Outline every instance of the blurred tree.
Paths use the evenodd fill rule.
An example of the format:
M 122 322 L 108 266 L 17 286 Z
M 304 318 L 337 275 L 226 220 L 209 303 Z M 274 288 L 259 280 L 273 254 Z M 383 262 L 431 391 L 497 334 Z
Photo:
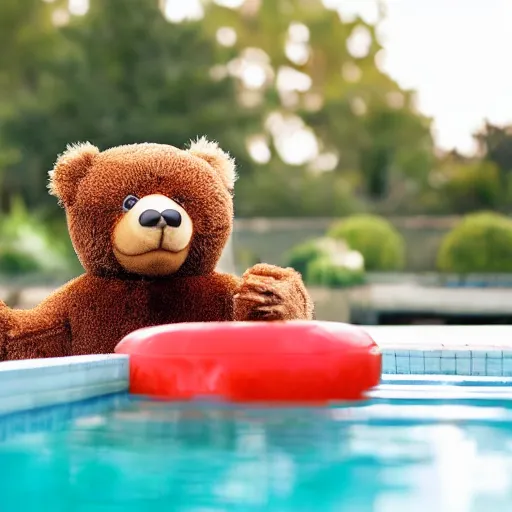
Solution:
M 430 177 L 431 184 L 436 192 L 438 208 L 445 212 L 461 214 L 479 210 L 499 210 L 506 202 L 506 190 L 501 184 L 499 167 L 494 163 L 489 161 L 464 157 L 456 152 L 451 152 L 439 158 L 435 168 Z
M 433 162 L 433 143 L 430 131 L 430 121 L 415 111 L 413 94 L 403 90 L 378 67 L 381 48 L 375 28 L 359 18 L 345 22 L 335 10 L 325 8 L 322 0 L 246 0 L 239 11 L 220 6 L 212 7 L 205 21 L 207 30 L 219 37 L 232 31 L 233 37 L 229 42 L 238 52 L 238 58 L 230 63 L 233 74 L 239 78 L 241 84 L 249 82 L 252 101 L 259 102 L 268 113 L 279 112 L 284 119 L 299 115 L 318 137 L 318 153 L 330 155 L 335 163 L 328 168 L 343 175 L 355 168 L 361 172 L 360 193 L 373 200 L 381 200 L 388 197 L 394 184 L 404 180 L 416 182 L 419 188 L 425 184 Z M 260 66 L 261 77 L 258 83 L 252 83 L 250 72 Z M 270 143 L 273 159 L 280 155 L 286 161 L 286 156 Z M 276 142 L 275 130 L 269 122 L 266 130 Z M 314 166 L 318 159 L 312 158 Z M 258 52 L 247 50 L 258 48 Z
M 68 142 L 88 140 L 102 148 L 114 145 L 148 140 L 181 146 L 195 136 L 206 134 L 231 152 L 237 160 L 241 178 L 235 197 L 237 215 L 297 216 L 306 215 L 340 215 L 378 203 L 387 203 L 389 208 L 400 209 L 427 181 L 433 158 L 429 121 L 415 111 L 413 94 L 402 90 L 378 66 L 381 47 L 374 26 L 358 18 L 346 22 L 335 10 L 325 8 L 321 0 L 245 0 L 236 10 L 205 1 L 203 18 L 173 24 L 162 0 L 90 0 L 89 12 L 72 16 L 65 0 L 1 0 L 0 5 L 0 137 L 0 169 L 4 169 L 3 199 L 19 194 L 30 207 L 46 207 L 52 214 L 58 210 L 45 191 L 47 171 Z
M 512 173 L 512 127 L 508 126 L 500 127 L 487 122 L 483 127 L 475 136 L 479 146 L 480 153 L 484 155 L 484 159 L 495 164 L 503 175 Z
M 18 116 L 23 105 L 37 104 L 37 94 L 44 80 L 51 80 L 49 73 L 55 61 L 60 57 L 61 49 L 59 36 L 52 21 L 52 15 L 61 8 L 62 0 L 58 0 L 53 6 L 40 0 L 1 0 L 0 5 L 0 175 L 2 186 L 0 192 L 0 211 L 8 209 L 10 197 L 14 197 L 19 192 L 33 189 L 33 174 L 25 173 L 23 181 L 13 172 L 13 168 L 23 160 L 21 148 L 7 140 L 8 136 L 8 121 Z
M 254 113 L 242 108 L 232 108 L 235 100 L 232 82 L 227 78 L 212 81 L 210 70 L 215 61 L 215 47 L 203 33 L 198 22 L 171 25 L 165 19 L 156 1 L 136 0 L 92 0 L 89 11 L 85 16 L 71 18 L 69 22 L 58 30 L 67 49 L 66 57 L 51 67 L 52 80 L 39 83 L 36 92 L 38 101 L 18 104 L 16 115 L 6 123 L 3 136 L 11 146 L 23 154 L 23 158 L 10 168 L 10 173 L 23 184 L 33 169 L 38 178 L 32 180 L 34 194 L 23 188 L 25 199 L 31 204 L 38 204 L 44 200 L 46 172 L 68 142 L 88 140 L 101 148 L 133 142 L 151 141 L 182 146 L 199 134 L 216 139 L 233 153 L 242 168 L 248 163 L 244 141 L 244 133 L 255 117 Z M 37 69 L 42 74 L 47 69 Z
M 444 191 L 450 204 L 450 210 L 456 213 L 465 213 L 482 209 L 498 209 L 502 206 L 502 202 L 504 195 L 500 183 L 500 175 L 499 170 L 496 165 L 491 162 L 481 162 L 477 161 L 462 165 L 454 165 L 450 170 L 451 178 L 446 184 Z
M 7 95 L 20 94 L 26 94 L 36 91 L 44 76 L 43 69 L 50 67 L 59 54 L 59 34 L 55 29 L 54 22 L 56 18 L 55 13 L 59 14 L 62 9 L 63 0 L 57 0 L 51 5 L 41 0 L 3 0 L 0 4 L 0 90 L 2 99 L 7 99 Z M 2 101 L 4 111 L 10 102 Z

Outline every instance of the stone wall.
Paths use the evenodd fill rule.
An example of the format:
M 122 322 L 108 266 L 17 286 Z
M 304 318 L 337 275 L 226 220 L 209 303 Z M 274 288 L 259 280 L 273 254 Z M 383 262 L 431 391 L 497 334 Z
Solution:
M 323 236 L 331 224 L 338 219 L 324 218 L 316 219 L 236 219 L 233 240 L 233 247 L 238 271 L 242 270 L 257 260 L 280 265 L 285 264 L 285 254 L 293 246 L 308 239 Z M 437 253 L 443 236 L 458 222 L 459 217 L 405 217 L 389 219 L 405 238 L 407 249 L 407 272 L 425 272 L 435 270 Z

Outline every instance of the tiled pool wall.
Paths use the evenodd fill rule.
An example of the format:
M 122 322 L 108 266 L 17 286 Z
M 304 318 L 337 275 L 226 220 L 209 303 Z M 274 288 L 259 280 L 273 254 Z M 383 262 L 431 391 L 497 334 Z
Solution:
M 512 351 L 508 350 L 495 351 L 475 350 L 403 350 L 383 349 L 383 373 L 390 374 L 444 375 L 477 376 L 512 377 Z
M 471 376 L 512 377 L 512 326 L 377 326 L 365 328 L 380 346 L 383 354 L 383 373 L 394 375 L 448 375 Z
M 512 377 L 512 326 L 417 326 L 391 327 L 374 326 L 365 328 L 382 349 L 384 382 L 387 375 L 425 375 L 487 377 Z M 128 392 L 129 370 L 129 356 L 111 354 L 63 358 L 5 362 L 0 364 L 0 415 L 64 404 Z

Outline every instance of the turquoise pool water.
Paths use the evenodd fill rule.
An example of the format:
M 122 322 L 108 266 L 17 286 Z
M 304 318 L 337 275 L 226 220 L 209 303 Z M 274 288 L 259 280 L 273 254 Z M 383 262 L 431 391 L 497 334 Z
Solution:
M 507 380 L 441 381 L 408 378 L 387 381 L 364 403 L 324 408 L 245 408 L 216 404 L 171 405 L 118 395 L 95 400 L 0 418 L 0 510 L 4 512 L 32 511 L 215 512 L 234 511 L 305 512 L 385 512 L 389 511 L 442 512 L 511 512 L 512 503 L 512 386 Z

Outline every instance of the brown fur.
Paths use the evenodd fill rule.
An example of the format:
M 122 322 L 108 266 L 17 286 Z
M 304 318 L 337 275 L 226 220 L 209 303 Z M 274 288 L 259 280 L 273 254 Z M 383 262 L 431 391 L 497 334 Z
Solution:
M 32 310 L 14 310 L 0 302 L 0 360 L 36 358 L 112 352 L 117 343 L 131 331 L 148 326 L 178 322 L 312 319 L 313 307 L 299 274 L 293 270 L 260 264 L 250 269 L 240 278 L 232 275 L 216 273 L 215 267 L 232 230 L 233 206 L 231 193 L 236 176 L 233 160 L 214 143 L 200 139 L 188 150 L 180 150 L 172 146 L 153 144 L 137 144 L 112 148 L 103 152 L 89 144 L 70 147 L 57 161 L 51 176 L 50 189 L 65 208 L 70 236 L 86 273 L 62 287 Z M 153 276 L 150 268 L 138 274 L 127 271 L 118 261 L 113 250 L 113 238 L 116 228 L 126 214 L 122 208 L 124 198 L 132 193 L 140 198 L 156 193 L 172 199 L 186 211 L 193 223 L 193 232 L 186 259 L 173 275 Z

